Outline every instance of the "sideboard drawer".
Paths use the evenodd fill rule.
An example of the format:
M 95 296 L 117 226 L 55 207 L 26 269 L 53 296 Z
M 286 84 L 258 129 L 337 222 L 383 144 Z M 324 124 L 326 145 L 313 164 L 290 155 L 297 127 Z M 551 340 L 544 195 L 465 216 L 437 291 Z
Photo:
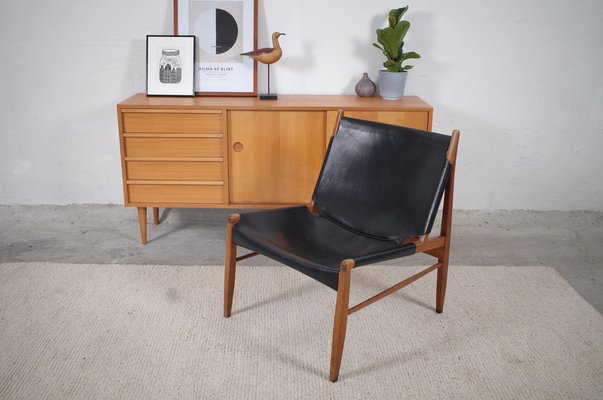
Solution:
M 415 111 L 411 112 L 399 111 L 374 111 L 352 110 L 349 111 L 345 110 L 344 115 L 348 117 L 367 120 L 401 126 L 424 130 L 428 130 L 429 126 L 430 116 L 428 112 L 421 112 Z
M 133 203 L 154 203 L 177 204 L 218 204 L 224 202 L 224 185 L 195 185 L 177 184 L 173 185 L 151 184 L 130 184 L 127 186 L 129 195 L 129 201 Z
M 214 157 L 222 155 L 222 138 L 141 138 L 125 137 L 125 153 L 126 157 L 168 157 L 172 156 L 193 157 Z
M 128 112 L 123 113 L 123 131 L 126 133 L 221 133 L 221 111 L 217 110 L 206 113 L 163 113 L 159 112 L 155 113 L 145 112 L 144 113 Z
M 127 178 L 133 180 L 198 180 L 203 181 L 214 180 L 223 181 L 223 162 L 196 162 L 174 161 L 164 162 L 166 161 L 126 161 L 126 168 Z

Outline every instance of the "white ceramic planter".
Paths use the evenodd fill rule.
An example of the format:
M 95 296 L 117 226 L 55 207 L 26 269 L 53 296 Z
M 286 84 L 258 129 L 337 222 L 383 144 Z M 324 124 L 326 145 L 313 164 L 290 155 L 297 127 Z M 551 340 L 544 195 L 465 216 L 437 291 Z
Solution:
M 390 72 L 386 70 L 379 70 L 379 80 L 380 94 L 383 99 L 388 100 L 399 100 L 404 94 L 405 85 L 408 73 L 409 72 Z

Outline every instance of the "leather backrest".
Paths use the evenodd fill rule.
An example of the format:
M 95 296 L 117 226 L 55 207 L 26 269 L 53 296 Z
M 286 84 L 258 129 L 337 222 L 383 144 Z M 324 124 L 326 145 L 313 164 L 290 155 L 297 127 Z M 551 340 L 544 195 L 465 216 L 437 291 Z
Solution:
M 447 182 L 450 166 L 446 157 L 450 136 L 425 131 L 344 117 L 341 121 L 337 134 L 331 139 L 313 196 L 314 203 L 319 209 L 321 214 L 347 228 L 368 236 L 400 242 L 406 238 L 430 232 Z

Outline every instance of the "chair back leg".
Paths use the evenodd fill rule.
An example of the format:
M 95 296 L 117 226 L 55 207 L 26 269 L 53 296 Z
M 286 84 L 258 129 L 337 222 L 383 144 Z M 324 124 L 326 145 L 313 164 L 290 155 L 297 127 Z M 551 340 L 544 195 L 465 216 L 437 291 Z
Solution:
M 349 300 L 351 276 L 351 271 L 355 264 L 354 260 L 348 259 L 342 262 L 341 265 L 338 280 L 338 287 L 334 321 L 330 369 L 330 381 L 335 382 L 338 380 L 342 357 L 345 339 L 347 324 L 347 320 L 349 313 Z
M 441 231 L 441 236 L 445 237 L 445 244 L 443 249 L 439 254 L 438 260 L 441 265 L 437 271 L 436 298 L 436 313 L 443 313 L 448 271 L 449 256 L 451 237 L 451 231 L 453 204 L 454 179 L 455 169 L 455 165 L 452 163 L 449 178 L 445 192 Z
M 229 318 L 231 314 L 234 290 L 237 257 L 236 254 L 236 246 L 232 240 L 232 233 L 235 224 L 239 222 L 240 218 L 240 214 L 234 214 L 229 217 L 227 227 L 225 261 L 224 293 L 224 317 Z

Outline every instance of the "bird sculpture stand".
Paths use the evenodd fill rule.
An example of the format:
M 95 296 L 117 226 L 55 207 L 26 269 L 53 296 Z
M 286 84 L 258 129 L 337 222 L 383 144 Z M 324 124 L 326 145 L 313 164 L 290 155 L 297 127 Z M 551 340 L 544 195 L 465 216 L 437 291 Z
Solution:
M 270 92 L 270 65 L 278 61 L 282 56 L 282 50 L 279 43 L 278 38 L 286 33 L 274 32 L 272 35 L 272 40 L 273 48 L 263 48 L 241 54 L 241 55 L 248 56 L 259 62 L 267 65 L 268 81 L 267 79 L 268 92 L 259 95 L 259 99 L 264 100 L 276 100 L 278 95 Z

